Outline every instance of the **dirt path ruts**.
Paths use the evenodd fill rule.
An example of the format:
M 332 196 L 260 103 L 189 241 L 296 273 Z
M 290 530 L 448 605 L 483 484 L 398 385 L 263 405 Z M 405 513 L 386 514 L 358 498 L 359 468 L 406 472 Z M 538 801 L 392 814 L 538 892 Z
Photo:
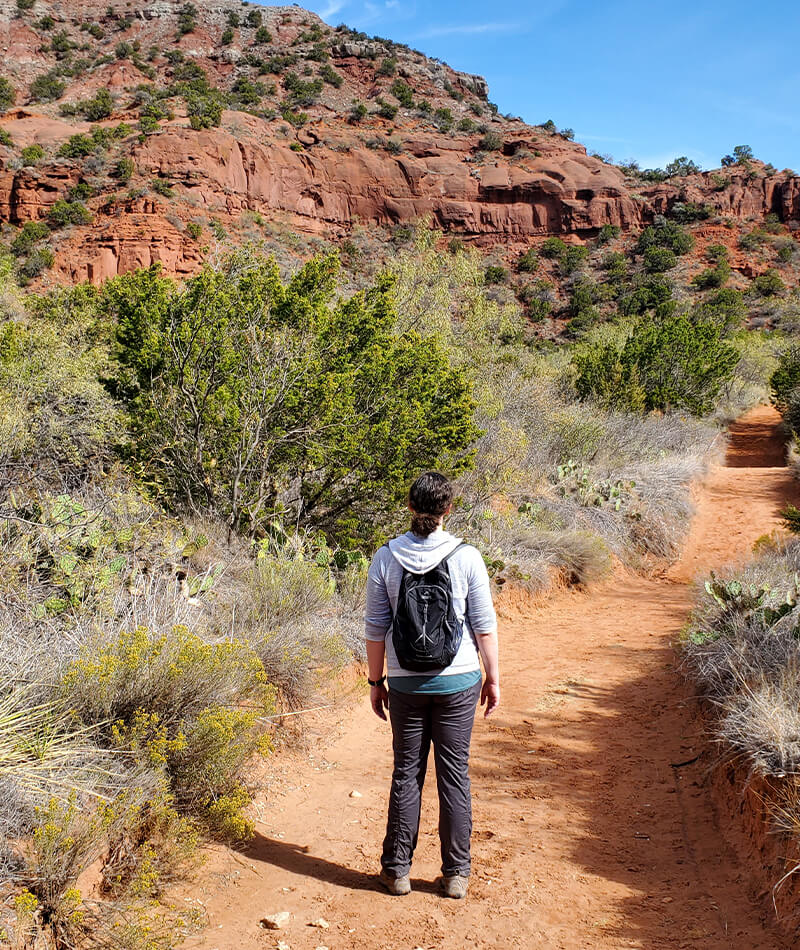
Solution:
M 285 750 L 271 760 L 272 779 L 256 840 L 245 855 L 214 854 L 193 897 L 200 897 L 210 916 L 210 927 L 193 945 L 220 950 L 276 947 L 281 939 L 294 950 L 372 950 L 490 948 L 695 950 L 771 950 L 784 947 L 766 901 L 751 899 L 747 869 L 740 866 L 716 829 L 701 765 L 672 766 L 696 757 L 704 743 L 689 709 L 671 645 L 693 603 L 690 581 L 697 573 L 747 556 L 755 539 L 777 525 L 777 508 L 798 493 L 789 472 L 782 466 L 776 413 L 761 407 L 734 425 L 727 464 L 714 469 L 698 493 L 698 510 L 684 557 L 663 579 L 618 575 L 602 589 L 557 595 L 542 607 L 506 613 L 500 626 L 505 703 L 495 719 L 478 722 L 473 745 L 474 868 L 469 897 L 463 903 L 440 899 L 433 886 L 439 865 L 434 777 L 429 778 L 411 896 L 399 900 L 376 890 L 374 880 L 383 828 L 391 761 L 389 729 L 370 713 L 365 701 L 309 726 L 305 749 Z M 293 914 L 285 931 L 267 932 L 257 925 L 261 916 L 285 910 Z M 326 931 L 308 925 L 322 916 L 331 924 Z M 314 729 L 332 741 L 313 741 Z

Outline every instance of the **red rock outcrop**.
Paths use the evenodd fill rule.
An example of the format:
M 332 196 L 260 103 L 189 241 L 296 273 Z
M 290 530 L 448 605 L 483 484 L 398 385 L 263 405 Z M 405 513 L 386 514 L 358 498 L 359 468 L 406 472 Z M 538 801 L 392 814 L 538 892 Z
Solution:
M 653 185 L 640 182 L 557 134 L 494 113 L 485 107 L 486 82 L 400 47 L 388 49 L 382 41 L 329 32 L 327 52 L 344 83 L 324 90 L 300 129 L 291 128 L 277 103 L 272 113 L 224 112 L 219 128 L 191 130 L 179 94 L 170 99 L 174 117 L 162 121 L 159 131 L 137 139 L 133 127 L 123 146 L 136 167 L 129 198 L 108 201 L 121 187 L 113 177 L 109 155 L 82 161 L 57 157 L 58 143 L 92 125 L 59 117 L 57 104 L 19 103 L 0 123 L 14 141 L 13 149 L 0 148 L 0 220 L 15 225 L 47 216 L 51 206 L 79 182 L 88 182 L 96 196 L 88 200 L 94 221 L 64 236 L 55 269 L 68 278 L 96 280 L 159 260 L 168 271 L 190 274 L 203 259 L 197 244 L 186 235 L 183 223 L 199 216 L 233 225 L 243 211 L 255 212 L 306 233 L 340 237 L 354 224 L 391 225 L 427 217 L 438 227 L 484 244 L 526 243 L 551 234 L 587 238 L 609 223 L 625 230 L 639 228 L 680 201 L 711 205 L 721 216 L 742 219 L 775 213 L 785 222 L 800 222 L 800 178 L 767 173 L 763 165 L 725 170 L 723 184 L 706 173 Z M 231 11 L 244 18 L 240 4 L 227 0 L 203 7 L 195 30 L 176 37 L 175 20 L 180 4 L 163 2 L 126 7 L 126 21 L 94 0 L 79 0 L 71 9 L 55 0 L 37 0 L 37 17 L 48 12 L 78 44 L 89 24 L 102 24 L 104 53 L 89 70 L 68 81 L 62 102 L 76 103 L 107 87 L 115 99 L 114 114 L 104 125 L 139 121 L 135 91 L 150 68 L 153 91 L 174 82 L 176 64 L 190 60 L 217 84 L 229 89 L 236 76 L 257 78 L 250 39 L 220 47 L 219 37 Z M 312 74 L 313 42 L 328 29 L 318 18 L 296 7 L 259 8 L 270 31 L 273 54 L 310 56 L 303 73 Z M 31 25 L 7 12 L 11 0 L 0 0 L 0 52 L 26 82 L 55 63 Z M 372 111 L 355 124 L 348 116 L 354 99 L 380 104 L 392 96 L 393 81 L 378 66 L 391 51 L 399 77 L 430 104 L 426 113 L 400 105 L 394 118 Z M 16 149 L 37 142 L 48 152 L 34 167 L 20 167 Z M 119 41 L 152 50 L 153 67 L 120 52 Z M 154 177 L 169 181 L 175 194 L 169 200 L 145 196 Z M 280 97 L 278 76 L 268 95 Z

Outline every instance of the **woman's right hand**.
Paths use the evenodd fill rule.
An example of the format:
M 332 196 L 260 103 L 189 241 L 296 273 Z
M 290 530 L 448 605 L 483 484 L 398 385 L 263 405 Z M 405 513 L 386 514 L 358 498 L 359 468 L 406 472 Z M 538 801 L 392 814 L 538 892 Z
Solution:
M 389 702 L 388 691 L 383 683 L 379 686 L 370 686 L 370 703 L 375 714 L 380 718 L 385 721 L 387 720 L 385 709 L 388 709 Z
M 487 705 L 483 718 L 488 718 L 500 706 L 500 684 L 487 678 L 484 682 L 482 687 L 480 705 Z

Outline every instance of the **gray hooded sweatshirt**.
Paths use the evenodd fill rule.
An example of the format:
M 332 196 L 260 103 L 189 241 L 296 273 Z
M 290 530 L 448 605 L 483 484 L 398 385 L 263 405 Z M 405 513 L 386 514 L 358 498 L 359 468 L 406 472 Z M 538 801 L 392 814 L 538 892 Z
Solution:
M 410 531 L 392 540 L 375 554 L 368 573 L 365 619 L 365 636 L 368 641 L 385 641 L 389 677 L 418 676 L 415 672 L 405 670 L 399 665 L 392 643 L 392 619 L 395 611 L 404 569 L 414 573 L 424 573 L 436 565 L 460 544 L 460 539 L 439 528 L 425 539 Z M 463 674 L 481 670 L 476 636 L 493 633 L 497 628 L 496 614 L 492 603 L 489 579 L 483 559 L 476 548 L 466 544 L 448 562 L 455 614 L 464 631 L 460 648 L 451 665 L 443 669 L 430 671 L 428 676 Z

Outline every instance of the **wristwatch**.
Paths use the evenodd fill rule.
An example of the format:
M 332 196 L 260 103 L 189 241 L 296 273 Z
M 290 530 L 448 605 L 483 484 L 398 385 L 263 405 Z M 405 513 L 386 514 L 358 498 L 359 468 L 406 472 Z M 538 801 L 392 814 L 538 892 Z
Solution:
M 386 675 L 382 675 L 379 679 L 374 681 L 368 678 L 368 683 L 371 687 L 375 687 L 383 685 L 386 680 Z

